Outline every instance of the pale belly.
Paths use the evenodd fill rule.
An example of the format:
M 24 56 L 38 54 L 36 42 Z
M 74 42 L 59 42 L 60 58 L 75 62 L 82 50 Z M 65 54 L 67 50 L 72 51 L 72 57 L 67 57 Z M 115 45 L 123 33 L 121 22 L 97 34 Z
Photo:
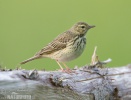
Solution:
M 76 49 L 76 46 L 67 46 L 67 48 L 66 48 L 61 51 L 56 52 L 53 57 L 52 59 L 54 59 L 60 62 L 67 62 L 75 59 L 80 56 L 83 52 L 85 48 L 86 44 L 86 42 L 85 44 L 86 40 L 84 37 L 84 40 L 81 40 L 81 39 L 77 41 L 76 40 L 76 45 L 78 45 Z

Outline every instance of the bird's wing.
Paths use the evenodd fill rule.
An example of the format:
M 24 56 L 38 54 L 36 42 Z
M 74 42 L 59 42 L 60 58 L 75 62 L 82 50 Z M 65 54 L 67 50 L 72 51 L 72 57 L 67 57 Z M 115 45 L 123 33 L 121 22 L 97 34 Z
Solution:
M 72 35 L 70 31 L 67 31 L 61 34 L 57 37 L 50 43 L 42 49 L 37 53 L 36 54 L 35 56 L 46 55 L 47 54 L 51 54 L 55 52 L 63 49 L 66 48 L 67 44 L 67 42 L 71 40 L 72 36 L 70 35 Z

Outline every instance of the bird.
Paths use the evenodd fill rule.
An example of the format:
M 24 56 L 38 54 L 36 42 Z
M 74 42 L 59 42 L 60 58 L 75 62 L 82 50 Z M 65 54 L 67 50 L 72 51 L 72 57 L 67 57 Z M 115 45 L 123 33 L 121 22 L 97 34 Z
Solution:
M 20 63 L 20 64 L 24 64 L 30 61 L 41 58 L 50 58 L 55 60 L 60 67 L 60 68 L 63 72 L 64 70 L 61 64 L 59 63 L 62 63 L 68 71 L 69 69 L 69 68 L 65 63 L 75 59 L 80 56 L 83 52 L 85 48 L 86 44 L 86 34 L 88 30 L 95 27 L 94 25 L 90 25 L 85 22 L 78 22 L 71 27 L 71 28 L 64 32 L 58 35 L 53 41 L 49 43 L 43 48 L 32 57 Z

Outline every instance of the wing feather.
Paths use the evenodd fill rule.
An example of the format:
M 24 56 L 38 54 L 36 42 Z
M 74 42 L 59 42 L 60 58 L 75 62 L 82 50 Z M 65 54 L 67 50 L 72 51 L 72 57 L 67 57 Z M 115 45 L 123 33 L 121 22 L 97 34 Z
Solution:
M 67 31 L 61 34 L 57 37 L 50 43 L 42 49 L 37 53 L 36 54 L 35 56 L 46 55 L 47 54 L 51 54 L 59 50 L 63 50 L 62 49 L 66 48 L 67 44 L 71 39 L 73 34 L 71 33 L 73 32 Z

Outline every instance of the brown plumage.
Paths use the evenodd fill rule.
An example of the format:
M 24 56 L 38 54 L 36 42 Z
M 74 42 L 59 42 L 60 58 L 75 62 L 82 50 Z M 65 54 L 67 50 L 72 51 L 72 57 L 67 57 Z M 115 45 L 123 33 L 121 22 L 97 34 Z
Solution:
M 62 62 L 63 63 L 74 59 L 81 55 L 83 51 L 86 44 L 86 39 L 85 35 L 86 33 L 89 29 L 95 27 L 93 26 L 89 26 L 87 23 L 83 22 L 79 22 L 77 23 L 68 30 L 56 37 L 52 42 L 47 45 L 42 49 L 38 52 L 32 57 L 20 63 L 23 64 L 24 64 L 28 62 L 39 58 L 43 58 L 47 57 L 53 59 L 55 59 L 60 66 L 59 62 Z M 60 65 L 61 69 L 63 68 Z

